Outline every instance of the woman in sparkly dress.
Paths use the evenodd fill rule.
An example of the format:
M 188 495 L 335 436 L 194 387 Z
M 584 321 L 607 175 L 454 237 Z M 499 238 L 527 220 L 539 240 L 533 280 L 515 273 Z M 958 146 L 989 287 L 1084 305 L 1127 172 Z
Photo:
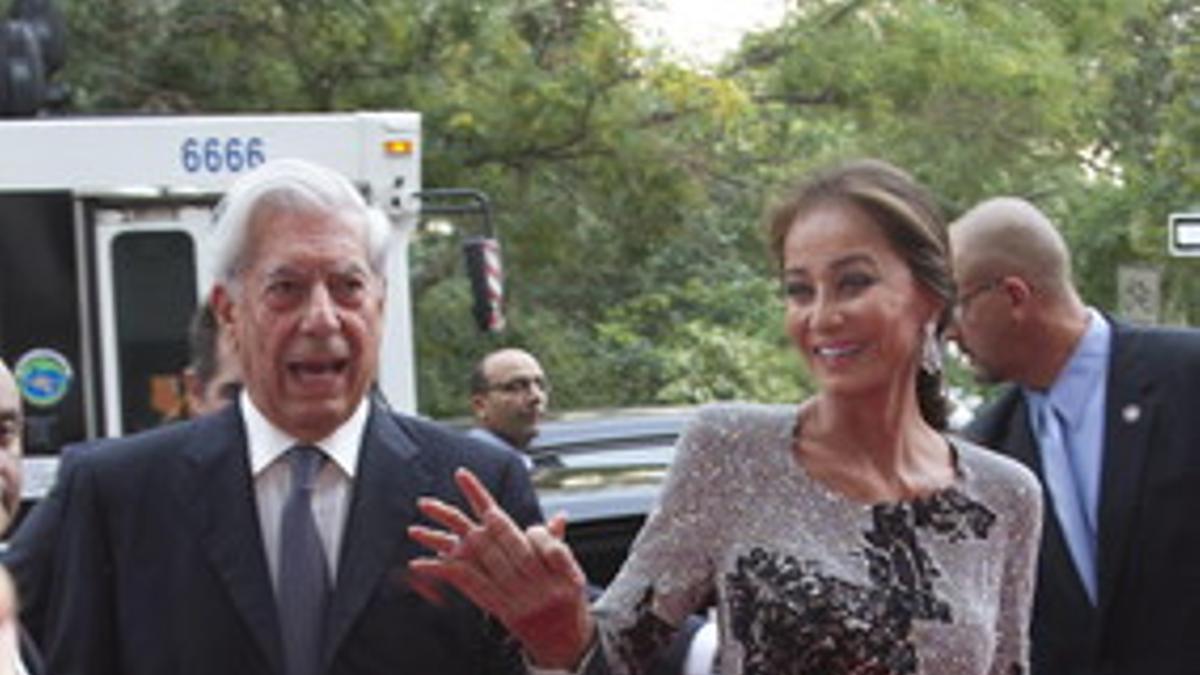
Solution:
M 499 619 L 520 640 L 532 665 L 570 672 L 639 673 L 688 615 L 715 599 L 719 621 L 718 672 L 764 675 L 1013 675 L 1027 672 L 1027 635 L 1042 511 L 1040 487 L 1031 473 L 1014 462 L 946 433 L 946 403 L 941 390 L 940 335 L 955 312 L 944 222 L 929 194 L 901 171 L 881 161 L 859 161 L 827 171 L 802 184 L 773 212 L 768 232 L 786 297 L 786 329 L 821 389 L 798 407 L 730 404 L 706 406 L 684 433 L 662 495 L 613 584 L 590 612 L 581 599 L 582 575 L 561 539 L 562 519 L 522 532 L 513 527 L 468 474 L 458 476 L 475 517 L 442 503 L 422 502 L 422 510 L 449 531 L 418 528 L 413 536 L 440 555 L 413 565 L 415 570 L 448 581 Z

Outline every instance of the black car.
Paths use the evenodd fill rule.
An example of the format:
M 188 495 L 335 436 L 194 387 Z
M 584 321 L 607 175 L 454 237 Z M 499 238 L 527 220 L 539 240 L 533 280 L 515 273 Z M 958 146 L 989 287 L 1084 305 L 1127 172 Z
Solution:
M 562 510 L 568 515 L 567 541 L 593 584 L 608 585 L 628 553 L 629 547 L 657 498 L 674 453 L 674 443 L 695 409 L 689 408 L 637 409 L 570 414 L 560 419 L 544 423 L 529 452 L 533 460 L 533 481 L 547 518 Z

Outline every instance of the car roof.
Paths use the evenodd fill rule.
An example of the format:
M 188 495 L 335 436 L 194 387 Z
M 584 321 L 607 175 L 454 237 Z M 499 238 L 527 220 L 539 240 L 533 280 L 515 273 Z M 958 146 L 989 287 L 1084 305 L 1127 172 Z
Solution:
M 655 502 L 674 455 L 675 441 L 694 412 L 694 408 L 639 408 L 571 413 L 542 425 L 539 434 L 528 451 L 534 462 L 533 480 L 547 516 L 564 509 L 572 523 L 577 523 L 645 516 Z
M 657 442 L 667 438 L 672 443 L 694 413 L 695 407 L 665 407 L 661 408 L 628 408 L 571 412 L 541 424 L 539 430 L 529 449 L 529 453 L 535 456 L 549 452 L 574 452 L 623 447 Z

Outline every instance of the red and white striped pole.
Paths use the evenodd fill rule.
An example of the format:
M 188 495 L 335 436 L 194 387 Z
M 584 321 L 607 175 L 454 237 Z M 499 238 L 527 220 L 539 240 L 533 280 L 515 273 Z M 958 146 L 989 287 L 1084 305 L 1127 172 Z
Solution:
M 473 313 L 480 330 L 485 332 L 496 333 L 503 331 L 506 323 L 503 308 L 503 269 L 499 243 L 496 239 L 489 237 L 473 237 L 463 243 L 464 255 L 473 295 Z

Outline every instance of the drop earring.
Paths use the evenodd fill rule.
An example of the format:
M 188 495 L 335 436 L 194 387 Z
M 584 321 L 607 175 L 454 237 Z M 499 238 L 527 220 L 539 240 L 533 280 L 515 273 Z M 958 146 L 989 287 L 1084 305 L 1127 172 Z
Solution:
M 943 357 L 940 340 L 938 336 L 935 322 L 931 321 L 925 324 L 921 360 L 921 369 L 931 375 L 937 375 L 941 373 L 943 366 Z

